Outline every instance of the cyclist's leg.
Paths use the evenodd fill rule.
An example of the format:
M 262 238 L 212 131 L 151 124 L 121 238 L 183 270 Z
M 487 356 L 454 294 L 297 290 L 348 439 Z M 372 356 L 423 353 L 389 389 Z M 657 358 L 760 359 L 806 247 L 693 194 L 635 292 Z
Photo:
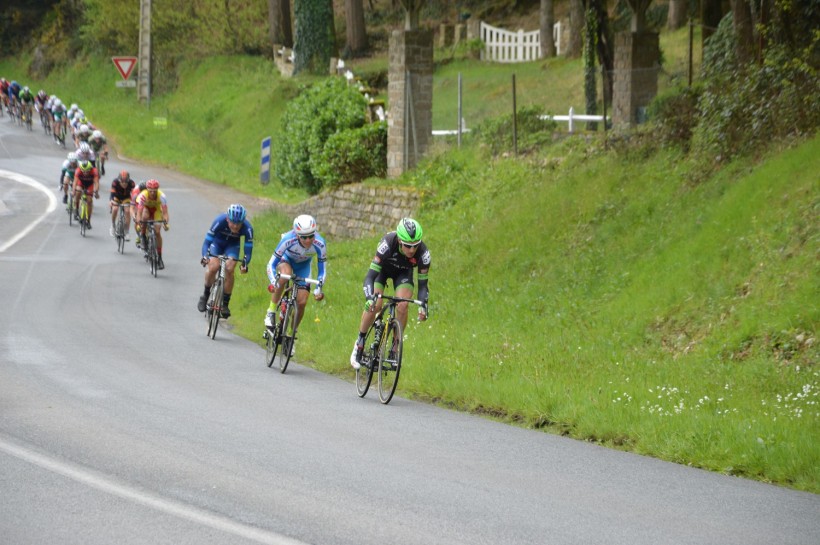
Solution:
M 118 207 L 119 199 L 114 199 L 109 201 L 109 204 L 111 216 L 111 225 L 113 230 L 117 230 L 116 229 L 117 220 L 119 212 L 119 205 Z
M 303 282 L 299 283 L 297 293 L 297 304 L 298 310 L 296 323 L 295 325 L 297 330 L 303 317 L 308 298 L 309 288 L 307 284 Z M 307 261 L 294 265 L 293 269 L 295 274 L 300 277 L 309 277 L 311 272 L 310 261 Z
M 395 293 L 395 297 L 408 298 L 412 298 L 414 289 L 413 276 L 412 270 L 406 272 L 394 279 Z M 401 325 L 403 331 L 405 330 L 407 322 L 409 303 L 403 302 L 397 304 L 396 311 L 396 315 L 397 319 Z
M 278 287 L 275 288 L 271 295 L 271 303 L 268 310 L 275 312 L 282 297 L 283 290 L 287 284 L 287 280 L 280 279 L 278 283 Z M 281 274 L 293 275 L 293 269 L 291 263 L 286 260 L 283 260 L 278 264 L 277 271 Z

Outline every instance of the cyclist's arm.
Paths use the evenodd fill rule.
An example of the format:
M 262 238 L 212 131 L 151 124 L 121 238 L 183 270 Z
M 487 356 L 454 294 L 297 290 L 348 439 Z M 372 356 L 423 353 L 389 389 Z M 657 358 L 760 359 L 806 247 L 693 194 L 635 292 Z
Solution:
M 375 281 L 381 271 L 381 266 L 374 261 L 371 263 L 363 282 L 363 290 L 366 299 L 373 299 L 375 296 L 375 286 L 374 288 Z

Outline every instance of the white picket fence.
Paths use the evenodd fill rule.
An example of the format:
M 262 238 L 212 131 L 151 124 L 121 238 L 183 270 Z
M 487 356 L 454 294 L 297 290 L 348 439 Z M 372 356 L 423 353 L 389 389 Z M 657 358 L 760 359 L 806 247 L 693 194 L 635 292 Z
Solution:
M 540 30 L 525 32 L 520 29 L 514 32 L 492 26 L 482 21 L 480 25 L 480 38 L 485 45 L 481 53 L 481 59 L 487 61 L 508 63 L 533 61 L 541 58 Z M 553 30 L 553 39 L 556 45 L 556 54 L 561 54 L 560 46 L 561 42 L 561 21 L 554 23 Z

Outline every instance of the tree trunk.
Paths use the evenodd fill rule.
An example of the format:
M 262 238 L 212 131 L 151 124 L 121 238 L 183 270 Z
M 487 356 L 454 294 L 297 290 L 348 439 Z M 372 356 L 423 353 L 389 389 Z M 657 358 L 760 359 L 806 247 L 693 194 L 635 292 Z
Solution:
M 669 30 L 677 30 L 686 24 L 688 4 L 687 0 L 669 0 L 669 4 L 667 26 Z
M 721 0 L 701 0 L 701 12 L 702 34 L 702 48 L 704 48 L 707 40 L 711 35 L 715 33 L 724 14 L 722 9 Z
M 735 46 L 737 58 L 740 63 L 745 64 L 752 62 L 755 56 L 754 31 L 750 4 L 748 0 L 732 0 L 731 4 L 732 8 L 735 33 Z
M 554 7 L 553 0 L 541 0 L 540 7 L 540 39 L 542 55 L 545 58 L 551 58 L 556 56 L 556 49 L 555 42 L 553 38 L 554 16 Z
M 596 51 L 599 64 L 603 69 L 602 86 L 603 100 L 608 104 L 612 104 L 614 77 L 614 35 L 609 20 L 606 0 L 589 0 L 591 9 L 593 9 L 597 15 L 596 26 L 597 32 Z
M 268 7 L 270 26 L 270 37 L 272 44 L 280 44 L 289 48 L 293 48 L 293 36 L 291 19 L 290 0 L 268 0 Z
M 368 41 L 364 17 L 363 0 L 345 0 L 346 36 L 347 41 L 344 54 L 346 58 L 361 56 L 368 48 Z
M 580 56 L 582 52 L 583 44 L 584 15 L 584 4 L 583 0 L 570 0 L 569 27 L 569 35 L 566 56 L 570 58 L 576 58 Z

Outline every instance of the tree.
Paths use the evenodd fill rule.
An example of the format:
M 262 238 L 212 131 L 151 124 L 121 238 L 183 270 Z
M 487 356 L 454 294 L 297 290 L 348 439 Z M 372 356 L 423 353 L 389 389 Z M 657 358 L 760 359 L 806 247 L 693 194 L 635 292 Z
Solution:
M 362 0 L 345 0 L 346 37 L 347 41 L 344 53 L 346 58 L 359 56 L 368 49 L 368 40 L 365 23 L 364 16 L 363 4 Z
M 681 28 L 685 23 L 687 18 L 688 2 L 687 0 L 669 0 L 669 4 L 667 22 L 668 29 L 673 30 Z
M 569 27 L 569 35 L 566 53 L 567 58 L 576 58 L 580 56 L 582 52 L 583 42 L 584 14 L 584 0 L 570 0 Z
M 732 0 L 731 3 L 735 35 L 735 46 L 737 58 L 742 65 L 751 62 L 755 57 L 754 34 L 754 25 L 752 17 L 751 6 L 749 0 Z
M 293 36 L 291 20 L 290 0 L 268 0 L 268 8 L 270 28 L 270 36 L 271 44 L 280 44 L 289 48 L 293 46 Z
M 405 19 L 405 30 L 414 30 L 419 28 L 419 13 L 425 2 L 425 0 L 400 0 L 406 14 Z
M 305 70 L 319 74 L 326 74 L 328 70 L 330 59 L 335 54 L 335 36 L 332 0 L 295 0 L 294 11 L 296 28 L 294 48 L 294 75 Z
M 553 0 L 541 0 L 540 7 L 540 36 L 541 50 L 544 57 L 549 58 L 556 56 L 556 49 L 553 37 L 554 15 L 554 7 Z
M 721 0 L 701 0 L 701 5 L 702 43 L 702 47 L 705 48 L 707 39 L 714 34 L 717 29 L 724 14 Z

